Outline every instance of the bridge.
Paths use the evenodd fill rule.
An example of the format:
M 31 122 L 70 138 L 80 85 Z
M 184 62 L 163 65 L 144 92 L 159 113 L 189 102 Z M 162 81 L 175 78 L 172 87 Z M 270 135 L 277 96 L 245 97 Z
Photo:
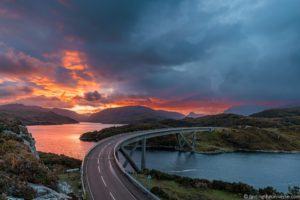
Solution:
M 192 152 L 195 151 L 196 136 L 196 132 L 205 131 L 212 131 L 213 128 L 194 127 L 192 128 L 172 128 L 155 130 L 141 131 L 117 135 L 104 139 L 99 142 L 88 152 L 83 161 L 82 166 L 82 183 L 85 195 L 87 199 L 96 200 L 137 200 L 158 199 L 155 195 L 150 192 L 131 176 L 125 169 L 128 163 L 137 173 L 146 168 L 147 161 L 146 157 L 147 139 L 174 134 L 176 137 L 178 145 L 178 150 L 187 150 Z M 139 167 L 132 158 L 133 153 L 137 148 L 141 148 L 141 164 Z M 119 159 L 119 152 L 125 158 L 125 162 L 121 164 L 121 159 Z M 187 137 L 190 133 L 192 137 Z

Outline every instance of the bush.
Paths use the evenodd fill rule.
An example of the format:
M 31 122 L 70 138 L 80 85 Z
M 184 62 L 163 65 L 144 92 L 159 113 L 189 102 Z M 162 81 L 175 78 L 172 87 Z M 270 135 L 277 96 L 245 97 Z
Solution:
M 155 170 L 146 170 L 143 172 L 147 175 L 152 175 L 150 176 L 158 180 L 172 180 L 180 184 L 181 185 L 188 187 L 197 188 L 207 188 L 219 190 L 222 190 L 234 193 L 243 194 L 253 194 L 253 195 L 258 193 L 256 189 L 255 190 L 252 186 L 242 183 L 230 183 L 222 181 L 217 180 L 211 181 L 204 179 L 195 179 L 187 177 L 183 177 L 175 175 L 173 175 L 165 173 Z
M 56 165 L 61 165 L 65 168 L 69 168 L 67 169 L 74 168 L 80 168 L 81 166 L 81 162 L 83 161 L 73 158 L 63 155 L 59 155 L 51 153 L 39 152 L 40 160 L 46 165 L 50 168 L 51 168 Z
M 275 195 L 279 193 L 272 187 L 269 186 L 261 189 L 259 189 L 259 194 L 262 195 Z
M 163 199 L 170 200 L 171 200 L 170 196 L 162 189 L 159 187 L 152 187 L 150 191 L 154 194 Z

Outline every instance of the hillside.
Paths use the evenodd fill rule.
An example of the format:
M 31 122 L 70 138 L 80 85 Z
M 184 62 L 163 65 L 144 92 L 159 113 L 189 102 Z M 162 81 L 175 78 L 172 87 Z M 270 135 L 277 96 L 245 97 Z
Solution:
M 190 112 L 187 116 L 186 114 L 186 117 L 191 118 L 196 118 L 206 116 L 203 114 L 199 114 L 194 112 Z
M 84 141 L 98 141 L 114 135 L 135 131 L 154 129 L 173 127 L 219 127 L 214 132 L 208 133 L 202 133 L 197 136 L 197 150 L 205 152 L 236 151 L 240 150 L 249 151 L 300 151 L 300 139 L 299 135 L 300 131 L 300 117 L 265 118 L 254 117 L 250 117 L 232 114 L 221 114 L 217 115 L 214 115 L 196 118 L 186 118 L 178 120 L 171 119 L 167 119 L 156 122 L 140 123 L 131 124 L 118 127 L 114 127 L 103 129 L 99 131 L 88 132 L 83 134 L 80 139 Z M 162 138 L 154 138 L 148 141 L 148 145 L 161 148 L 175 148 L 176 144 L 176 137 L 172 136 L 167 136 Z
M 244 127 L 249 126 L 269 128 L 270 127 L 276 127 L 282 125 L 281 122 L 264 119 L 254 118 L 231 114 L 221 114 L 217 115 L 206 116 L 197 118 L 173 119 L 166 119 L 154 122 L 152 121 L 140 123 L 134 123 L 127 125 L 119 127 L 115 127 L 103 129 L 99 131 L 88 132 L 83 134 L 80 139 L 87 141 L 97 141 L 110 136 L 117 134 L 129 132 L 133 131 L 153 129 L 157 128 L 176 127 L 195 127 L 199 126 L 203 127 L 207 126 L 220 127 Z
M 93 122 L 108 123 L 131 123 L 145 121 L 156 121 L 164 119 L 179 119 L 184 117 L 185 116 L 179 113 L 160 110 L 154 110 L 150 108 L 141 106 L 127 106 L 125 107 L 111 108 L 103 110 L 97 113 L 93 114 L 89 117 L 89 121 Z
M 239 106 L 233 106 L 228 109 L 224 111 L 224 113 L 229 114 L 236 114 L 241 115 L 248 116 L 255 113 L 260 112 L 267 109 L 269 107 L 264 106 L 254 105 L 241 105 Z
M 68 173 L 65 171 L 76 168 L 79 169 L 81 165 L 81 161 L 66 156 L 47 153 L 37 152 L 34 139 L 25 126 L 18 120 L 11 118 L 0 116 L 0 199 L 23 199 L 27 200 L 36 199 L 81 199 L 81 195 L 80 173 L 76 172 Z
M 70 110 L 57 108 L 53 108 L 52 110 L 51 108 L 51 111 L 59 115 L 63 116 L 68 117 L 77 121 L 81 122 L 85 122 L 87 121 L 89 116 L 87 115 L 79 114 L 75 112 Z
M 274 118 L 291 117 L 300 117 L 300 107 L 293 107 L 291 108 L 283 108 L 273 109 L 265 110 L 261 112 L 256 113 L 251 115 L 252 117 L 265 118 Z
M 9 105 L 4 105 L 0 106 L 0 116 L 4 117 L 15 118 L 21 121 L 23 124 L 28 125 L 42 125 L 67 124 L 77 123 L 79 122 L 75 120 L 68 117 L 57 114 L 48 109 L 36 106 L 27 106 L 20 104 L 7 104 Z
M 64 197 L 53 190 L 57 190 L 57 176 L 46 167 L 39 159 L 38 153 L 35 151 L 34 140 L 31 135 L 27 130 L 18 120 L 3 118 L 0 117 L 0 187 L 0 199 L 6 199 L 7 196 L 28 199 L 33 199 L 39 195 L 37 189 L 47 191 L 43 195 L 49 195 L 46 193 L 52 193 L 53 197 L 58 199 Z

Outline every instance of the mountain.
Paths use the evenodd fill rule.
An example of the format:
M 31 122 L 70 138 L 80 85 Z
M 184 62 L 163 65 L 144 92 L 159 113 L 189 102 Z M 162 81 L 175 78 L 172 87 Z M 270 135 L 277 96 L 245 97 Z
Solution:
M 154 110 L 150 108 L 142 106 L 124 106 L 126 107 L 111 108 L 103 110 L 97 113 L 93 114 L 89 117 L 89 121 L 93 122 L 110 123 L 130 123 L 142 121 L 155 121 L 165 119 L 177 119 L 184 118 L 184 115 L 181 114 L 176 112 L 172 112 L 160 110 Z
M 39 125 L 46 124 L 44 125 L 64 124 L 68 124 L 77 123 L 79 122 L 75 120 L 65 116 L 60 115 L 48 109 L 36 106 L 27 106 L 20 104 L 9 104 L 5 105 L 1 105 L 0 108 L 0 116 L 5 116 L 11 118 L 15 118 L 21 121 L 23 124 L 28 125 Z
M 206 116 L 203 114 L 199 114 L 194 112 L 190 112 L 187 116 L 186 114 L 186 117 L 191 118 L 196 118 Z
M 251 115 L 251 117 L 266 118 L 273 118 L 290 117 L 299 117 L 300 115 L 300 107 L 294 107 L 292 108 L 281 108 L 265 110 L 261 112 L 256 113 Z
M 239 106 L 233 106 L 228 109 L 224 111 L 224 113 L 229 114 L 234 114 L 248 116 L 255 113 L 260 112 L 269 108 L 270 107 L 255 105 L 241 105 Z
M 52 110 L 51 108 L 51 111 L 59 115 L 63 116 L 68 117 L 75 120 L 81 122 L 83 122 L 87 121 L 89 116 L 87 115 L 79 114 L 75 112 L 70 110 L 57 108 L 53 108 Z

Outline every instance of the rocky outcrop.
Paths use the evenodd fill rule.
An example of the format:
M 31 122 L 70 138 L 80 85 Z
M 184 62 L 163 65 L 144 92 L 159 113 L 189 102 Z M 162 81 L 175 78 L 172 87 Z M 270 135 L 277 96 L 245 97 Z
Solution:
M 33 155 L 37 158 L 39 158 L 38 152 L 36 151 L 35 142 L 34 138 L 33 138 L 31 133 L 29 133 L 26 127 L 22 125 L 17 125 L 16 129 L 13 129 L 16 131 L 17 129 L 17 132 L 13 132 L 12 130 L 3 130 L 1 134 L 2 134 L 9 137 L 10 136 L 15 137 L 21 140 L 22 140 L 23 144 L 25 144 L 29 149 Z
M 63 193 L 59 193 L 54 190 L 49 188 L 42 185 L 30 184 L 31 187 L 36 191 L 37 195 L 37 197 L 33 200 L 43 200 L 52 199 L 61 200 L 72 199 Z
M 38 152 L 36 150 L 34 139 L 27 129 L 20 121 L 13 119 L 0 117 L 0 195 L 0 199 L 34 199 L 38 200 L 47 199 L 56 199 L 60 200 L 67 199 L 71 199 L 64 192 L 68 192 L 70 187 L 65 183 L 59 184 L 57 175 L 46 166 L 39 158 Z

